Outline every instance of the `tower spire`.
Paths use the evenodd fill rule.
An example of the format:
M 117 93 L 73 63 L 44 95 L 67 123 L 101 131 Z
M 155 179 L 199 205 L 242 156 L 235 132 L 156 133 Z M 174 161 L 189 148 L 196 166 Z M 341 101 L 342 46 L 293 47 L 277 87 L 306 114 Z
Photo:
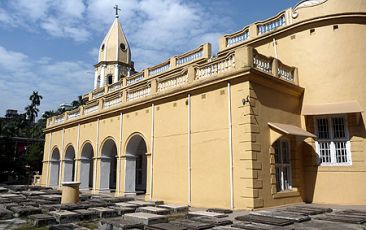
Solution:
M 116 9 L 115 10 L 115 17 L 118 18 L 119 16 L 118 11 L 122 11 L 120 10 L 122 9 L 118 8 L 118 5 L 114 5 L 116 6 L 112 8 Z

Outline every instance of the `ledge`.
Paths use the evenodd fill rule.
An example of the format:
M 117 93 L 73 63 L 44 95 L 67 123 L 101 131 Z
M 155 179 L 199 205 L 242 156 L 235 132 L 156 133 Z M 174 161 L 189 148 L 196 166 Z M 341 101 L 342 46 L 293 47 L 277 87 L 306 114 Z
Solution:
M 286 191 L 278 192 L 275 194 L 273 194 L 273 198 L 276 199 L 280 199 L 284 198 L 295 197 L 300 196 L 300 194 L 298 190 L 296 189 L 298 188 L 292 188 L 294 189 L 290 191 Z

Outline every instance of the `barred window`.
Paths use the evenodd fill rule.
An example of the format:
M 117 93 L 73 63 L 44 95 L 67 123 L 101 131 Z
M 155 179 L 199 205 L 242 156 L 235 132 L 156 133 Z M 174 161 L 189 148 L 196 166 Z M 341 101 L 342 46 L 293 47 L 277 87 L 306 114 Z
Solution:
M 292 189 L 291 176 L 291 170 L 290 153 L 290 149 L 288 140 L 284 139 L 279 139 L 281 140 L 276 141 L 274 145 L 275 153 L 275 157 L 276 179 L 276 184 L 277 192 L 283 191 L 290 190 Z
M 321 165 L 352 165 L 349 139 L 347 130 L 346 125 L 346 119 L 341 116 L 335 116 L 333 117 L 319 117 L 315 118 L 315 123 L 317 134 L 318 139 L 316 143 L 317 153 L 318 153 Z

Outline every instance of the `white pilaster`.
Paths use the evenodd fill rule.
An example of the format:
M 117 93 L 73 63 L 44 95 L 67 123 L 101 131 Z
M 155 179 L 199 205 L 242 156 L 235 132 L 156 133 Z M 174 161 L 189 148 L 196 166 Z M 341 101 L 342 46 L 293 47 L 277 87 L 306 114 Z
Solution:
M 95 89 L 99 87 L 98 84 L 98 70 L 96 67 L 95 72 L 94 86 L 94 90 Z
M 119 65 L 117 64 L 115 64 L 114 75 L 114 83 L 117 82 L 118 82 L 119 78 Z
M 101 75 L 101 80 L 100 87 L 104 87 L 105 85 L 105 70 L 106 66 L 104 63 L 101 67 L 101 72 L 100 77 Z

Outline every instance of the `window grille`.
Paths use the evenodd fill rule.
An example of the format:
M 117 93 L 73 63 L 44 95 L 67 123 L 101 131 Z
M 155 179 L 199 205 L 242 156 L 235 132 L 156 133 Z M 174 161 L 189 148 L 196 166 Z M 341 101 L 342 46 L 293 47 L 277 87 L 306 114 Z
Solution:
M 349 139 L 347 130 L 346 125 L 346 119 L 343 117 L 336 116 L 338 117 L 319 117 L 315 118 L 316 131 L 318 139 L 316 142 L 317 153 L 318 153 L 321 166 L 322 165 L 351 165 L 351 156 Z
M 281 139 L 276 142 L 274 147 L 275 149 L 275 157 L 276 179 L 276 184 L 277 192 L 289 190 L 293 189 L 292 188 L 291 163 L 290 150 L 289 143 L 287 139 Z

